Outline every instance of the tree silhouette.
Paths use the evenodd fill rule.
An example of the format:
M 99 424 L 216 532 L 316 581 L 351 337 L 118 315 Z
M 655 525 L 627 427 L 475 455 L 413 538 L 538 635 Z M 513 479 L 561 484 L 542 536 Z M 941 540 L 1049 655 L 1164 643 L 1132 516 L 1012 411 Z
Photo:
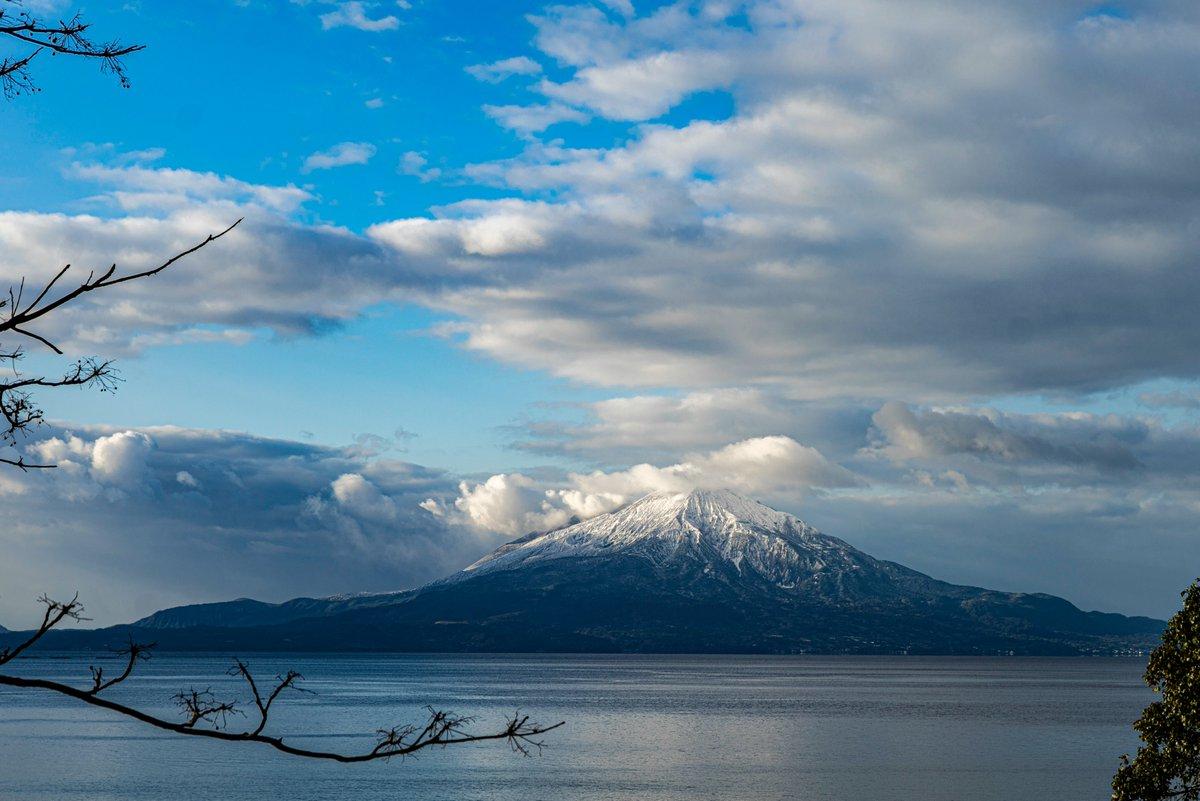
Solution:
M 44 52 L 99 62 L 102 70 L 115 75 L 122 86 L 127 88 L 129 83 L 122 61 L 123 57 L 144 49 L 143 45 L 125 45 L 113 40 L 98 44 L 92 41 L 89 34 L 90 24 L 83 21 L 78 13 L 64 19 L 53 20 L 36 15 L 22 7 L 20 0 L 0 0 L 0 36 L 12 43 L 20 50 L 20 54 L 0 58 L 0 88 L 6 97 L 11 98 L 21 93 L 39 91 L 30 74 L 33 61 Z
M 354 763 L 404 757 L 429 748 L 496 740 L 506 741 L 515 752 L 527 756 L 544 745 L 537 737 L 564 724 L 541 726 L 516 712 L 494 731 L 476 734 L 468 731 L 474 719 L 429 707 L 425 722 L 377 729 L 375 746 L 360 754 L 319 751 L 294 745 L 267 731 L 272 706 L 285 694 L 305 693 L 301 674 L 291 670 L 277 676 L 270 685 L 261 684 L 244 661 L 237 658 L 228 673 L 242 679 L 250 696 L 249 701 L 219 698 L 209 689 L 188 688 L 172 696 L 182 719 L 171 721 L 105 697 L 104 692 L 130 679 L 140 663 L 150 658 L 153 644 L 131 642 L 117 654 L 124 659 L 123 670 L 107 677 L 103 667 L 90 666 L 90 685 L 81 687 L 41 678 L 0 674 L 0 686 L 56 693 L 178 735 L 264 745 L 290 755 L 320 760 Z M 86 35 L 89 26 L 76 15 L 69 20 L 50 24 L 19 8 L 19 0 L 0 0 L 0 35 L 30 47 L 23 56 L 0 58 L 0 86 L 7 97 L 36 89 L 29 75 L 30 63 L 42 52 L 96 59 L 127 88 L 128 82 L 120 58 L 144 48 L 111 42 L 97 46 Z M 169 258 L 155 267 L 120 276 L 115 263 L 64 291 L 56 289 L 72 267 L 66 264 L 27 302 L 24 279 L 0 299 L 0 334 L 7 333 L 38 342 L 61 356 L 64 352 L 51 340 L 31 327 L 88 293 L 156 275 L 229 233 L 240 221 Z M 79 359 L 60 378 L 23 377 L 17 367 L 25 354 L 19 345 L 11 350 L 0 346 L 0 363 L 8 363 L 12 377 L 0 381 L 0 445 L 15 448 L 19 436 L 43 422 L 43 413 L 30 395 L 34 390 L 91 385 L 108 392 L 119 380 L 111 361 L 90 357 Z M 64 603 L 42 596 L 45 611 L 39 627 L 12 646 L 0 649 L 0 668 L 18 659 L 64 620 L 85 620 L 78 596 Z M 11 458 L 0 455 L 0 463 L 24 470 L 51 468 L 55 465 L 27 462 L 23 455 L 14 453 Z M 249 716 L 251 722 L 242 730 L 229 730 L 229 720 Z
M 55 288 L 72 267 L 68 263 L 30 300 L 26 301 L 25 280 L 8 290 L 7 297 L 0 297 L 0 336 L 7 332 L 35 341 L 61 355 L 63 351 L 48 338 L 32 330 L 31 326 L 89 293 L 157 275 L 182 259 L 226 235 L 240 223 L 240 219 L 227 228 L 172 256 L 153 268 L 124 275 L 117 275 L 117 265 L 113 264 L 98 274 L 94 270 L 81 282 L 65 292 L 56 293 Z M 70 387 L 93 386 L 103 391 L 111 391 L 119 380 L 113 361 L 90 357 L 80 358 L 58 378 L 23 376 L 18 367 L 25 354 L 21 346 L 7 349 L 0 345 L 0 364 L 7 363 L 10 375 L 0 382 L 0 444 L 15 449 L 20 437 L 43 422 L 44 414 L 33 398 L 34 390 Z M 55 465 L 27 461 L 24 455 L 11 451 L 8 456 L 0 456 L 0 464 L 25 470 L 51 468 Z
M 0 0 L 0 41 L 15 45 L 20 55 L 0 57 L 0 89 L 7 98 L 37 90 L 30 73 L 33 62 L 41 53 L 98 61 L 103 71 L 114 74 L 123 87 L 130 86 L 121 58 L 144 49 L 144 45 L 125 45 L 115 40 L 97 44 L 89 36 L 90 25 L 76 13 L 64 19 L 52 20 L 25 9 L 19 0 Z M 91 356 L 79 359 L 59 377 L 24 377 L 18 367 L 25 353 L 20 345 L 7 348 L 0 342 L 0 364 L 9 367 L 9 376 L 0 382 L 0 446 L 15 448 L 20 436 L 43 422 L 44 413 L 33 399 L 34 390 L 89 386 L 110 392 L 120 380 L 112 361 Z M 62 355 L 62 351 L 49 339 L 29 329 L 29 325 L 87 293 L 156 274 L 235 228 L 237 224 L 168 259 L 156 268 L 118 277 L 115 264 L 97 276 L 93 271 L 83 282 L 61 295 L 54 295 L 55 287 L 71 268 L 63 267 L 30 302 L 26 303 L 24 278 L 0 300 L 0 334 L 7 332 L 35 341 Z M 55 465 L 29 462 L 23 455 L 12 451 L 0 457 L 0 464 L 25 470 L 51 468 Z
M 1160 644 L 1151 655 L 1144 678 L 1147 683 L 1162 698 L 1148 705 L 1134 725 L 1143 742 L 1132 761 L 1127 754 L 1121 757 L 1121 765 L 1113 780 L 1113 801 L 1162 801 L 1166 799 L 1200 801 L 1200 578 L 1183 593 L 1183 607 L 1168 623 Z
M 293 756 L 346 763 L 375 761 L 408 756 L 425 749 L 488 741 L 506 741 L 515 753 L 528 756 L 545 746 L 538 736 L 562 726 L 564 722 L 543 726 L 516 712 L 494 731 L 473 734 L 469 730 L 475 719 L 428 707 L 428 715 L 424 722 L 376 729 L 375 744 L 370 750 L 353 753 L 314 750 L 289 744 L 282 736 L 265 733 L 273 705 L 285 693 L 309 692 L 301 686 L 302 676 L 293 670 L 276 676 L 269 690 L 261 686 L 247 665 L 237 658 L 228 673 L 244 680 L 250 696 L 249 701 L 219 698 L 209 689 L 190 688 L 176 693 L 172 699 L 181 712 L 182 720 L 168 720 L 102 696 L 106 690 L 129 679 L 140 662 L 149 658 L 154 644 L 131 643 L 117 653 L 126 660 L 122 672 L 106 680 L 103 668 L 91 667 L 91 685 L 80 687 L 46 679 L 0 674 L 0 686 L 54 692 L 93 707 L 104 709 L 171 733 L 239 743 L 260 744 Z M 16 645 L 0 651 L 0 668 L 18 658 L 64 620 L 85 620 L 83 607 L 77 596 L 64 603 L 43 596 L 44 614 L 40 626 Z M 246 729 L 229 730 L 230 718 L 250 717 Z

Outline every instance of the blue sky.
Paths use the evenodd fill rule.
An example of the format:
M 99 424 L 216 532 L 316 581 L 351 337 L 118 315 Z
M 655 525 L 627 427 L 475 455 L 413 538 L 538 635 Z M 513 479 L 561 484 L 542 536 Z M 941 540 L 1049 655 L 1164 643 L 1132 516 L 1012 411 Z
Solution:
M 316 197 L 297 216 L 360 231 L 379 221 L 428 214 L 431 208 L 473 198 L 516 195 L 454 174 L 465 165 L 514 157 L 527 145 L 520 136 L 497 125 L 481 107 L 532 102 L 532 94 L 520 80 L 478 81 L 466 68 L 536 52 L 528 15 L 540 11 L 544 3 L 421 3 L 410 9 L 380 2 L 369 11 L 372 18 L 396 17 L 396 28 L 368 32 L 349 26 L 324 30 L 319 15 L 336 9 L 332 4 L 215 0 L 185 5 L 144 3 L 82 9 L 97 31 L 119 31 L 124 39 L 149 45 L 129 62 L 135 88 L 121 92 L 109 76 L 63 59 L 47 59 L 37 72 L 42 94 L 9 104 L 0 206 L 14 209 L 107 215 L 114 211 L 95 199 L 95 185 L 69 177 L 70 166 L 83 158 L 162 150 L 158 165 L 228 175 L 257 184 L 303 186 Z M 537 371 L 504 369 L 423 333 L 446 315 L 409 305 L 381 304 L 322 338 L 300 342 L 269 335 L 241 348 L 200 344 L 147 351 L 121 365 L 126 382 L 118 395 L 99 397 L 79 393 L 56 399 L 52 412 L 61 420 L 124 425 L 173 424 L 244 430 L 282 438 L 309 437 L 330 444 L 349 442 L 356 434 L 403 428 L 419 435 L 408 444 L 410 458 L 449 469 L 477 472 L 518 467 L 503 429 L 527 413 L 531 405 L 595 401 L 607 393 Z M 368 163 L 306 172 L 305 158 L 343 142 L 369 142 L 377 150 Z M 598 119 L 571 127 L 572 145 L 608 147 L 628 139 L 636 125 Z M 728 93 L 701 93 L 659 118 L 676 125 L 695 118 L 721 118 L 732 110 Z M 401 173 L 400 162 L 409 151 L 419 153 L 446 177 L 431 181 Z M 329 415 L 322 410 L 354 397 L 355 415 Z M 195 385 L 221 389 L 197 394 Z M 324 377 L 314 389 L 313 369 Z
M 95 567 L 72 557 L 86 531 L 100 531 L 117 555 L 153 546 L 164 561 L 220 551 L 238 582 L 182 587 L 160 580 L 151 561 L 107 613 L 119 620 L 156 605 L 245 594 L 273 597 L 410 586 L 453 569 L 511 535 L 612 509 L 649 490 L 728 485 L 797 513 L 864 549 L 955 581 L 1064 594 L 1088 607 L 1165 614 L 1195 567 L 1194 498 L 1198 483 L 1197 233 L 1195 85 L 1180 79 L 1197 54 L 1198 13 L 1190 4 L 1041 4 L 994 0 L 956 9 L 921 0 L 470 3 L 455 0 L 145 3 L 96 8 L 39 0 L 36 9 L 82 10 L 98 34 L 148 45 L 128 60 L 130 90 L 90 65 L 41 56 L 33 74 L 42 92 L 4 101 L 0 183 L 0 268 L 5 279 L 39 278 L 63 262 L 144 267 L 245 215 L 241 228 L 150 284 L 87 303 L 48 331 L 74 355 L 116 356 L 126 381 L 115 394 L 64 392 L 42 399 L 53 423 L 21 446 L 61 463 L 54 477 L 5 476 L 0 493 L 62 501 L 49 534 L 36 503 L 7 535 L 20 558 L 0 580 L 86 585 Z M 35 352 L 26 368 L 53 372 L 60 362 Z
M 149 44 L 132 65 L 136 90 L 119 91 L 110 77 L 58 58 L 40 71 L 37 101 L 11 103 L 0 202 L 10 208 L 105 214 L 89 199 L 95 188 L 63 177 L 77 150 L 102 142 L 121 152 L 163 149 L 163 164 L 232 175 L 263 184 L 301 183 L 319 197 L 310 217 L 359 230 L 380 220 L 425 214 L 430 207 L 480 195 L 480 187 L 455 180 L 427 181 L 397 173 L 402 153 L 418 150 L 444 169 L 519 153 L 521 142 L 487 118 L 480 106 L 518 100 L 520 88 L 480 83 L 465 72 L 465 67 L 528 51 L 532 28 L 521 17 L 537 4 L 430 3 L 420 9 L 382 8 L 403 20 L 395 30 L 368 33 L 349 27 L 325 31 L 310 6 L 270 2 L 239 4 L 222 0 L 192 4 L 140 4 L 122 9 L 85 9 L 97 30 L 120 31 L 125 39 Z M 54 414 L 65 419 L 126 425 L 175 424 L 250 430 L 278 438 L 310 435 L 329 443 L 347 442 L 359 432 L 405 428 L 421 435 L 410 446 L 414 458 L 450 468 L 480 472 L 508 462 L 499 430 L 533 402 L 590 400 L 598 393 L 538 373 L 506 371 L 421 334 L 437 317 L 418 308 L 386 306 L 369 310 L 364 319 L 321 339 L 298 342 L 272 338 L 239 348 L 202 345 L 151 351 L 121 366 L 127 382 L 118 395 L 100 398 L 79 393 L 55 400 Z M 380 143 L 372 163 L 304 174 L 302 164 L 308 154 L 351 140 Z M 354 397 L 356 414 L 330 416 L 322 410 Z M 312 393 L 312 370 L 321 372 L 327 391 Z M 196 394 L 197 384 L 220 391 Z

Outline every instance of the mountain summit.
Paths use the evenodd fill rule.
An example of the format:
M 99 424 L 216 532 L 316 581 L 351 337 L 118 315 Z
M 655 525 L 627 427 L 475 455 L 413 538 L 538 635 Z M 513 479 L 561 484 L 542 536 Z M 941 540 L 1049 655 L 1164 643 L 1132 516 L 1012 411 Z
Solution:
M 728 490 L 697 490 L 687 493 L 653 493 L 614 512 L 556 530 L 529 536 L 503 546 L 446 580 L 452 582 L 499 571 L 530 569 L 555 559 L 639 558 L 650 562 L 659 572 L 699 573 L 715 580 L 769 585 L 772 589 L 796 596 L 807 594 L 825 598 L 887 597 L 912 594 L 922 578 L 930 582 L 929 592 L 943 592 L 951 587 L 894 564 L 877 560 L 834 537 L 825 535 L 797 518 Z
M 549 532 L 533 535 L 503 546 L 465 569 L 461 576 L 479 575 L 490 571 L 515 569 L 549 559 L 619 554 L 639 555 L 662 564 L 683 559 L 699 560 L 712 565 L 727 564 L 740 571 L 743 565 L 785 587 L 815 570 L 822 570 L 829 555 L 836 561 L 850 546 L 823 535 L 796 518 L 729 491 L 696 490 L 689 493 L 653 493 L 617 511 Z
M 131 636 L 157 640 L 161 647 L 197 650 L 339 650 L 354 651 L 870 653 L 1053 654 L 1110 653 L 1150 647 L 1163 628 L 1162 621 L 1083 611 L 1063 599 L 1043 594 L 1008 593 L 946 583 L 893 562 L 879 560 L 786 514 L 730 491 L 651 494 L 612 513 L 508 543 L 458 573 L 412 592 L 298 600 L 268 605 L 250 599 L 165 610 L 129 626 L 91 632 L 61 632 L 59 646 L 110 644 Z

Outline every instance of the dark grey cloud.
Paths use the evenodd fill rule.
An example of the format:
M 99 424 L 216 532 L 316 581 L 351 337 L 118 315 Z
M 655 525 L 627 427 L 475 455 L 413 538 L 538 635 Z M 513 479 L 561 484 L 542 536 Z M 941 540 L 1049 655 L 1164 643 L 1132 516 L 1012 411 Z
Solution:
M 1145 406 L 1156 409 L 1169 409 L 1192 410 L 1200 409 L 1200 391 L 1194 389 L 1188 390 L 1177 389 L 1163 392 L 1144 392 L 1139 395 L 1139 402 Z
M 513 447 L 534 454 L 567 457 L 590 465 L 611 468 L 641 461 L 662 463 L 676 460 L 689 453 L 718 448 L 732 441 L 782 434 L 815 447 L 823 453 L 841 459 L 853 456 L 862 446 L 876 406 L 848 403 L 820 403 L 797 401 L 763 389 L 742 387 L 724 387 L 684 393 L 622 396 L 584 404 L 563 404 L 536 407 L 522 420 L 507 429 Z
M 897 561 L 944 580 L 1008 591 L 1047 592 L 1067 598 L 1083 608 L 1165 618 L 1178 609 L 1179 594 L 1197 575 L 1194 492 L 1162 494 L 1159 490 L 1131 487 L 1115 491 L 1042 492 L 1041 497 L 982 492 L 963 494 L 949 486 L 933 491 L 896 491 L 867 496 L 814 497 L 791 509 L 813 524 L 881 558 Z
M 134 430 L 79 426 L 43 430 L 26 446 L 31 456 L 59 463 L 54 473 L 0 473 L 0 493 L 10 513 L 0 543 L 11 558 L 0 565 L 0 620 L 20 625 L 31 598 L 41 591 L 84 591 L 99 622 L 126 620 L 161 606 L 250 595 L 265 599 L 408 588 L 460 568 L 509 536 L 610 510 L 647 491 L 707 485 L 732 486 L 788 510 L 874 554 L 904 562 L 943 578 L 999 588 L 1059 593 L 1087 606 L 1162 615 L 1171 609 L 1184 573 L 1194 570 L 1196 499 L 1200 493 L 1200 429 L 1150 418 L 1066 414 L 1021 415 L 977 408 L 929 409 L 887 404 L 871 418 L 814 413 L 808 422 L 840 420 L 841 429 L 827 435 L 825 452 L 790 436 L 753 436 L 706 451 L 696 445 L 718 436 L 705 428 L 734 418 L 738 399 L 754 410 L 745 430 L 803 418 L 752 394 L 731 393 L 613 403 L 557 444 L 579 441 L 578 455 L 627 459 L 637 448 L 625 423 L 653 428 L 655 419 L 670 423 L 654 450 L 684 449 L 683 455 L 612 469 L 572 473 L 509 473 L 473 481 L 386 457 L 374 437 L 339 448 L 232 433 L 163 427 Z
M 763 487 L 759 496 L 876 555 L 908 564 L 944 579 L 995 588 L 1058 593 L 1088 607 L 1165 616 L 1176 606 L 1178 591 L 1195 576 L 1197 541 L 1194 523 L 1200 489 L 1200 428 L 1188 422 L 1167 423 L 1162 417 L 1073 412 L 1022 414 L 981 407 L 923 407 L 891 402 L 873 410 L 844 405 L 825 406 L 787 401 L 763 392 L 726 390 L 678 396 L 641 396 L 613 399 L 575 410 L 585 416 L 521 428 L 526 449 L 617 463 L 648 451 L 676 453 L 725 434 L 756 434 L 777 424 L 798 441 L 819 447 L 820 453 L 858 478 L 855 484 L 800 495 L 787 487 Z M 540 486 L 578 486 L 578 478 L 546 475 Z
M 985 461 L 1025 465 L 1049 464 L 1073 468 L 1088 468 L 1104 472 L 1123 472 L 1145 467 L 1134 451 L 1152 439 L 1152 424 L 1136 419 L 1087 415 L 1005 415 L 995 412 L 931 410 L 918 414 L 902 402 L 892 401 L 884 405 L 871 419 L 882 438 L 877 447 L 896 461 L 905 461 L 962 455 Z
M 914 409 L 900 402 L 888 402 L 874 415 L 869 445 L 859 455 L 864 458 L 883 458 L 895 465 L 927 469 L 951 470 L 987 485 L 1098 487 L 1121 485 L 1149 492 L 1200 488 L 1200 426 L 1184 423 L 1168 425 L 1161 418 L 1079 413 L 1014 414 L 988 409 Z
M 490 533 L 449 526 L 418 506 L 427 496 L 451 493 L 456 483 L 442 472 L 362 452 L 360 445 L 335 448 L 229 432 L 160 427 L 131 430 L 84 426 L 40 430 L 25 451 L 60 465 L 55 471 L 0 473 L 0 492 L 6 508 L 6 523 L 0 536 L 7 557 L 0 566 L 0 619 L 10 626 L 34 611 L 31 602 L 40 592 L 83 592 L 98 623 L 128 620 L 164 605 L 247 596 L 278 600 L 296 596 L 404 589 L 437 578 L 470 562 L 500 541 Z
M 534 195 L 552 191 L 555 202 L 475 204 L 438 223 L 444 255 L 502 269 L 502 287 L 447 293 L 440 301 L 467 319 L 457 330 L 468 346 L 509 361 L 596 383 L 624 386 L 784 385 L 795 396 L 942 398 L 1045 391 L 1089 392 L 1163 376 L 1196 376 L 1200 329 L 1192 314 L 1200 287 L 1195 261 L 1199 140 L 1194 85 L 1178 75 L 1197 55 L 1195 10 L 1181 5 L 1140 5 L 1120 17 L 1084 4 L 979 3 L 957 10 L 938 2 L 749 3 L 744 26 L 718 14 L 671 6 L 630 21 L 583 7 L 560 7 L 536 19 L 539 46 L 575 69 L 574 78 L 541 87 L 546 94 L 615 119 L 651 117 L 690 91 L 725 86 L 737 100 L 737 112 L 727 120 L 648 125 L 629 143 L 609 149 L 571 148 L 569 142 L 533 145 L 519 159 L 474 167 L 475 177 Z M 511 244 L 502 261 L 462 245 L 482 227 Z M 417 231 L 408 223 L 375 233 L 400 248 Z

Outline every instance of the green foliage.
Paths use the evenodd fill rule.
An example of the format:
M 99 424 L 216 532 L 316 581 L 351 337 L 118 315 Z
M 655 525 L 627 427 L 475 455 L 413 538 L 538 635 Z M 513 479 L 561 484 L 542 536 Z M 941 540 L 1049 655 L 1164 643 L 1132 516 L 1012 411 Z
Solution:
M 1200 801 L 1200 578 L 1183 593 L 1183 607 L 1169 622 L 1160 644 L 1152 654 L 1145 675 L 1145 681 L 1162 697 L 1146 708 L 1133 726 L 1144 742 L 1132 761 L 1126 754 L 1113 780 L 1113 801 L 1160 801 L 1164 799 L 1180 799 L 1184 801 Z

